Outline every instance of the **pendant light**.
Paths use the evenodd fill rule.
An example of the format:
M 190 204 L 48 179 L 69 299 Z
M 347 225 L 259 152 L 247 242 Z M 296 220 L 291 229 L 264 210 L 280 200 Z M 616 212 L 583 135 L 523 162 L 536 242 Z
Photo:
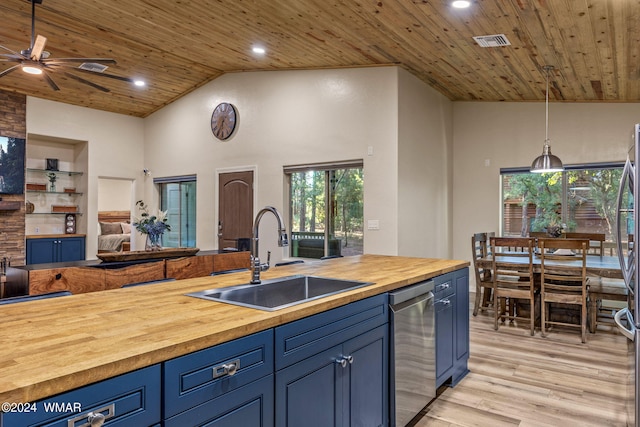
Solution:
M 551 149 L 549 144 L 548 129 L 549 105 L 549 71 L 553 69 L 553 66 L 547 65 L 544 68 L 546 72 L 546 99 L 545 103 L 546 105 L 545 128 L 545 138 L 542 155 L 538 156 L 533 162 L 530 169 L 530 172 L 537 173 L 546 173 L 563 171 L 564 169 L 562 162 L 559 158 L 551 153 Z

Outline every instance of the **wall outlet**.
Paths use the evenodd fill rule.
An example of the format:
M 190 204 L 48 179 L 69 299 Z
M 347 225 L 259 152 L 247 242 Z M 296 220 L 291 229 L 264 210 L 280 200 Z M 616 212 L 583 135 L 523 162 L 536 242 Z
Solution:
M 367 225 L 368 230 L 378 230 L 380 229 L 379 224 L 379 220 L 375 219 L 377 220 L 368 220 Z
M 35 227 L 35 233 L 38 234 L 39 234 L 40 230 L 40 229 L 39 227 Z

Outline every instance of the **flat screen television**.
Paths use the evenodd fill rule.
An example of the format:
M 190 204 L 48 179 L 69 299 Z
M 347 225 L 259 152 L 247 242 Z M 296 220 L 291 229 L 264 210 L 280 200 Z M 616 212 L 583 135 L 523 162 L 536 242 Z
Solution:
M 19 138 L 0 136 L 0 194 L 23 194 L 25 185 L 25 151 L 26 143 L 25 139 Z

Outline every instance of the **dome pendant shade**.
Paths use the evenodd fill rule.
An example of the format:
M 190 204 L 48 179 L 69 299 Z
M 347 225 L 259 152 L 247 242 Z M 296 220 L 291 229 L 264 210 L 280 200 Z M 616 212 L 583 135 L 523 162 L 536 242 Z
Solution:
M 549 100 L 549 70 L 553 69 L 553 66 L 548 65 L 544 67 L 546 74 L 545 116 L 545 141 L 542 154 L 535 159 L 531 165 L 530 172 L 535 173 L 542 173 L 559 172 L 565 170 L 562 161 L 556 156 L 551 153 L 548 134 Z
M 542 155 L 538 156 L 533 162 L 529 171 L 535 173 L 540 173 L 559 172 L 564 170 L 562 162 L 559 158 L 551 153 L 551 148 L 546 140 L 545 142 Z

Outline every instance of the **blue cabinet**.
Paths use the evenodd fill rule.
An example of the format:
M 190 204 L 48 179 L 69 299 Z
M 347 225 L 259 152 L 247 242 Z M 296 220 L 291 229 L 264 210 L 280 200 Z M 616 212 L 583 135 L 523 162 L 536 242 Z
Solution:
M 167 361 L 163 365 L 163 381 L 164 389 L 163 402 L 165 427 L 177 427 L 202 425 L 213 426 L 258 426 L 267 427 L 273 425 L 273 374 L 274 368 L 273 329 L 261 332 Z
M 26 264 L 35 264 L 61 262 L 76 261 L 85 259 L 85 236 L 74 236 L 72 237 L 40 238 L 30 238 L 26 239 Z
M 30 412 L 7 412 L 0 414 L 0 427 L 58 427 L 98 425 L 99 419 L 104 419 L 104 425 L 122 427 L 130 427 L 153 426 L 161 421 L 160 397 L 161 393 L 161 375 L 160 364 L 129 373 L 36 402 L 29 404 Z
M 438 387 L 447 382 L 452 386 L 456 384 L 468 373 L 467 365 L 469 354 L 469 306 L 468 269 L 464 268 L 434 278 L 435 284 L 436 334 L 436 386 Z
M 276 328 L 276 347 L 275 426 L 316 426 L 320 427 L 361 425 L 366 426 L 388 426 L 388 355 L 389 343 L 387 294 L 373 297 L 322 313 Z

